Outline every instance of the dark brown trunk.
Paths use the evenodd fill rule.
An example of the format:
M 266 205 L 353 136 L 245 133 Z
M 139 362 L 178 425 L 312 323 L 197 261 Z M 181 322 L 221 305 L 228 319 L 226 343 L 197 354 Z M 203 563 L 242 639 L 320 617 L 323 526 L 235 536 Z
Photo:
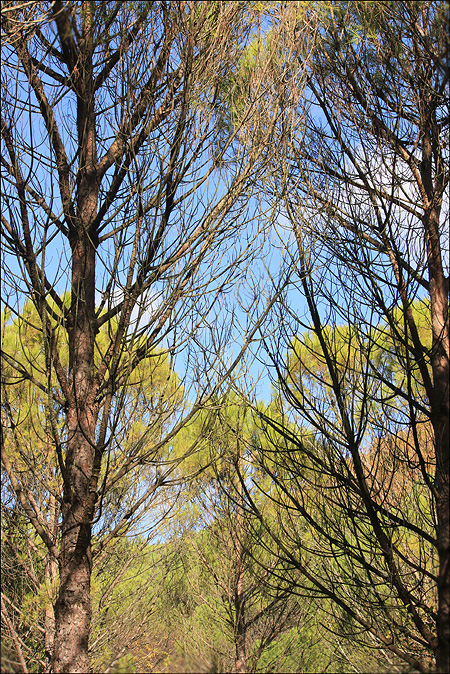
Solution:
M 438 527 L 438 536 L 437 540 L 439 560 L 438 587 L 437 637 L 437 646 L 436 657 L 437 671 L 443 674 L 450 672 L 450 612 L 449 553 L 450 544 L 449 535 L 449 480 L 448 476 L 440 478 L 441 482 L 438 486 L 438 496 L 436 506 Z M 447 424 L 447 434 L 448 432 L 448 422 Z
M 54 645 L 55 627 L 55 618 L 53 602 L 54 602 L 54 590 L 58 575 L 58 564 L 54 555 L 49 550 L 46 566 L 46 592 L 45 621 L 44 625 L 45 633 L 44 637 L 45 645 L 45 661 L 44 674 L 46 674 L 51 671 L 51 663 Z M 54 541 L 57 537 L 58 519 L 56 498 L 50 494 L 50 515 L 49 528 Z
M 245 603 L 244 565 L 243 532 L 242 511 L 239 509 L 242 502 L 242 488 L 240 483 L 237 488 L 238 499 L 238 504 L 235 517 L 235 544 L 236 566 L 235 593 L 235 671 L 240 674 L 247 672 L 247 657 L 246 648 L 247 628 Z M 238 443 L 236 450 L 236 472 L 242 475 L 242 459 Z
M 237 673 L 243 673 L 247 672 L 246 639 L 245 601 L 242 573 L 239 569 L 239 577 L 238 575 L 235 597 L 235 611 L 236 613 L 235 640 L 236 664 L 235 669 Z
M 62 509 L 62 528 L 60 562 L 60 586 L 55 608 L 55 636 L 52 672 L 89 672 L 88 642 L 91 616 L 90 585 L 91 568 L 91 533 L 92 513 L 89 507 L 89 490 L 94 461 L 94 448 L 96 416 L 93 397 L 93 356 L 94 352 L 93 303 L 88 300 L 90 293 L 86 292 L 85 283 L 93 283 L 95 253 L 91 244 L 76 246 L 82 254 L 74 253 L 74 279 L 78 277 L 79 282 L 73 295 L 74 311 L 72 385 L 74 393 L 68 415 L 68 437 L 66 463 L 67 478 L 64 490 L 64 501 Z M 82 295 L 84 302 L 79 300 Z
M 87 235 L 82 234 L 79 241 L 73 246 L 73 268 L 71 345 L 70 352 L 73 357 L 70 367 L 71 381 L 73 393 L 68 414 L 68 436 L 66 462 L 66 480 L 62 513 L 62 528 L 60 562 L 60 586 L 55 608 L 55 636 L 52 666 L 52 672 L 89 672 L 88 644 L 91 615 L 90 580 L 92 567 L 91 546 L 92 509 L 90 505 L 90 489 L 94 463 L 96 414 L 93 385 L 94 366 L 95 310 L 94 298 L 95 286 L 95 250 Z
M 73 74 L 77 96 L 77 118 L 78 140 L 80 150 L 77 192 L 77 208 L 75 225 L 69 233 L 72 252 L 72 276 L 71 307 L 68 326 L 69 338 L 69 382 L 71 393 L 67 414 L 67 432 L 66 475 L 63 499 L 61 549 L 59 565 L 60 575 L 59 595 L 55 605 L 55 635 L 51 672 L 85 673 L 90 671 L 88 648 L 91 617 L 90 583 L 92 567 L 91 542 L 92 524 L 96 484 L 94 477 L 95 433 L 98 412 L 95 401 L 94 380 L 94 348 L 97 329 L 95 310 L 95 283 L 96 237 L 92 227 L 97 211 L 99 191 L 97 173 L 95 104 L 92 61 L 93 45 L 93 3 L 85 1 L 82 8 L 83 22 L 77 62 Z
M 430 401 L 431 417 L 434 433 L 436 460 L 435 486 L 436 490 L 436 511 L 437 525 L 436 532 L 439 567 L 437 588 L 438 592 L 436 661 L 437 672 L 450 672 L 450 584 L 449 580 L 450 564 L 449 497 L 449 416 L 450 412 L 449 389 L 449 368 L 450 346 L 448 302 L 448 284 L 443 267 L 440 232 L 441 201 L 444 190 L 444 176 L 442 156 L 442 149 L 437 140 L 439 136 L 434 112 L 429 107 L 429 93 L 432 89 L 432 85 L 430 71 L 424 70 L 424 84 L 419 83 L 422 144 L 421 174 L 425 193 L 424 203 L 425 211 L 423 219 L 428 266 L 432 332 L 432 342 L 431 363 L 433 375 L 433 395 Z
M 437 526 L 437 545 L 439 561 L 438 584 L 437 639 L 436 662 L 438 672 L 450 672 L 450 550 L 449 497 L 449 380 L 447 294 L 444 285 L 440 292 L 432 292 L 433 336 L 433 368 L 435 396 L 432 407 L 432 417 L 436 450 L 436 473 L 435 484 L 437 492 L 436 504 Z M 435 322 L 441 333 L 436 336 Z M 444 315 L 447 323 L 442 325 Z
M 72 509 L 70 515 L 66 515 L 60 567 L 60 591 L 55 607 L 55 629 L 54 652 L 52 664 L 52 672 L 74 672 L 85 673 L 90 671 L 90 665 L 88 653 L 88 642 L 90 627 L 91 612 L 90 591 L 91 560 L 90 549 L 90 527 L 88 523 L 80 526 L 76 523 L 78 509 Z
M 71 452 L 74 456 L 73 464 L 67 474 L 71 487 L 70 494 L 65 493 L 65 502 L 62 509 L 62 525 L 61 548 L 59 567 L 60 573 L 60 584 L 59 593 L 55 606 L 55 636 L 51 671 L 55 673 L 64 672 L 85 673 L 90 671 L 88 648 L 91 615 L 90 580 L 92 567 L 91 556 L 91 521 L 87 516 L 86 505 L 89 491 L 89 476 L 92 470 L 93 456 L 92 446 L 86 439 L 80 428 L 73 435 Z

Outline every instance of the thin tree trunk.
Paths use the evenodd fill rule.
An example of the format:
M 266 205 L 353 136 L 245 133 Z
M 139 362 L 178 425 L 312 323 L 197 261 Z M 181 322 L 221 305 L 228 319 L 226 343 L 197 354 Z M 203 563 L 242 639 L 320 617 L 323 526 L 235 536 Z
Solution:
M 1 611 L 5 622 L 9 632 L 16 651 L 17 656 L 19 661 L 20 670 L 23 674 L 27 674 L 28 670 L 26 664 L 23 654 L 19 638 L 11 620 L 9 617 L 8 611 L 3 599 L 3 594 L 1 597 Z
M 243 548 L 242 539 L 243 534 L 242 519 L 242 512 L 240 509 L 242 502 L 242 488 L 239 483 L 237 497 L 237 501 L 235 537 L 235 548 L 237 571 L 235 590 L 235 647 L 236 661 L 235 668 L 237 673 L 243 673 L 247 672 L 247 660 L 246 645 L 247 629 L 245 605 L 245 591 L 243 567 L 243 557 L 245 553 Z M 238 474 L 242 474 L 242 458 L 240 453 L 239 440 L 237 440 L 236 457 L 236 469 Z
M 240 568 L 236 589 L 235 598 L 236 626 L 235 631 L 236 672 L 239 673 L 243 673 L 247 672 L 246 636 L 245 603 L 245 599 L 242 573 Z
M 45 608 L 45 660 L 46 664 L 44 672 L 50 672 L 50 666 L 53 651 L 55 630 L 55 617 L 53 604 L 51 596 L 53 591 L 54 583 L 57 577 L 57 561 L 52 557 L 47 560 L 46 569 L 46 581 L 47 591 L 49 594 Z
M 441 476 L 442 483 L 438 488 L 438 495 L 436 507 L 438 526 L 438 545 L 439 563 L 438 582 L 437 647 L 436 657 L 437 671 L 443 674 L 450 672 L 450 587 L 449 576 L 450 564 L 449 560 L 450 556 L 449 550 L 450 546 L 449 529 L 449 479 L 447 474 L 445 478 Z M 447 424 L 447 434 L 448 432 L 448 422 Z
M 45 644 L 45 663 L 44 674 L 50 672 L 53 651 L 55 631 L 54 596 L 54 590 L 58 572 L 58 565 L 55 556 L 49 550 L 46 566 L 46 590 L 47 596 L 45 608 L 44 638 Z M 56 499 L 52 493 L 50 496 L 50 518 L 49 527 L 52 538 L 56 539 L 58 524 Z

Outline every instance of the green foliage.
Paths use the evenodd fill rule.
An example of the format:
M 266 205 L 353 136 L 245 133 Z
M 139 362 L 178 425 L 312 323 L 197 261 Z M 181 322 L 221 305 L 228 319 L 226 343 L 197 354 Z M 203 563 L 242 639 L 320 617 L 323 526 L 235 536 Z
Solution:
M 271 86 L 304 87 L 297 74 L 308 72 L 310 96 L 315 84 L 326 82 L 330 92 L 328 128 L 314 118 L 318 102 L 306 101 L 305 155 L 295 146 L 292 161 L 267 172 L 265 186 L 292 170 L 299 201 L 317 198 L 319 225 L 308 233 L 321 275 L 333 271 L 326 281 L 312 269 L 303 287 L 311 304 L 318 286 L 332 307 L 324 326 L 316 325 L 292 338 L 271 404 L 246 405 L 236 394 L 213 398 L 164 447 L 159 444 L 183 404 L 183 389 L 166 353 L 153 349 L 136 365 L 132 358 L 147 344 L 142 333 L 127 333 L 119 346 L 119 365 L 110 364 L 105 379 L 118 385 L 107 427 L 94 538 L 94 563 L 91 588 L 93 615 L 90 645 L 93 671 L 235 671 L 244 640 L 248 672 L 343 671 L 401 671 L 408 657 L 430 663 L 435 623 L 438 564 L 435 540 L 435 445 L 424 381 L 432 376 L 431 304 L 413 293 L 400 304 L 396 279 L 378 259 L 392 250 L 385 233 L 391 222 L 370 221 L 372 206 L 389 200 L 370 172 L 357 171 L 359 155 L 380 154 L 389 171 L 409 145 L 406 139 L 397 149 L 392 135 L 414 125 L 415 75 L 411 63 L 411 39 L 428 16 L 427 36 L 439 46 L 445 3 L 370 2 L 238 2 L 232 18 L 252 36 L 242 51 L 230 31 L 234 66 L 208 80 L 210 72 L 202 62 L 192 93 L 187 84 L 180 97 L 193 97 L 193 120 L 202 106 L 214 110 L 203 133 L 215 125 L 214 154 L 221 163 L 234 138 L 244 139 L 239 151 L 254 151 L 261 128 L 280 113 L 280 146 L 289 143 L 284 126 L 299 97 L 283 92 L 264 108 Z M 71 368 L 67 324 L 72 297 L 67 293 L 41 316 L 29 300 L 18 317 L 3 313 L 2 421 L 6 454 L 40 518 L 59 540 L 57 506 L 62 501 L 61 457 L 67 438 L 65 398 L 50 353 L 57 352 L 64 373 Z M 3 587 L 14 626 L 29 656 L 29 671 L 43 670 L 45 614 L 55 599 L 58 581 L 46 577 L 50 556 L 19 508 L 10 506 L 11 485 L 5 480 L 2 539 Z M 176 38 L 175 59 L 207 57 L 221 33 L 221 2 L 176 4 L 197 30 L 191 55 L 187 29 Z M 156 10 L 153 2 L 127 2 L 127 26 L 116 20 L 119 5 L 92 2 L 97 26 L 109 25 L 109 36 L 95 35 L 106 64 L 113 47 Z M 121 319 L 112 317 L 96 335 L 92 375 L 97 378 Z M 178 171 L 180 184 L 195 162 L 190 155 L 197 133 L 175 171 L 179 148 L 170 147 L 170 171 L 161 180 L 161 195 Z M 343 308 L 326 283 L 346 271 L 351 279 Z M 357 165 L 346 192 L 337 192 L 346 164 L 327 167 L 336 154 Z M 131 536 L 135 523 L 159 532 L 158 518 L 165 523 L 161 542 Z M 418 273 L 410 268 L 415 242 L 406 241 L 407 261 L 401 270 L 416 289 Z M 330 137 L 333 105 L 340 105 L 337 143 L 320 155 Z M 411 184 L 392 171 L 392 200 L 385 213 L 399 207 L 396 181 L 405 186 L 404 199 Z M 2 654 L 11 663 L 15 658 L 13 640 L 2 621 Z M 370 239 L 363 282 L 358 280 L 363 242 Z M 311 41 L 299 39 L 304 24 L 317 20 Z M 152 490 L 167 467 L 171 471 L 156 498 Z M 409 164 L 420 171 L 415 134 Z M 249 102 L 262 104 L 259 115 L 248 122 Z M 330 173 L 318 189 L 314 179 L 324 166 Z M 388 127 L 398 105 L 405 120 Z M 151 496 L 135 514 L 131 509 L 147 491 Z M 406 227 L 401 221 L 399 243 L 392 256 L 398 257 Z M 349 141 L 338 146 L 345 123 L 350 128 Z M 310 256 L 299 246 L 299 267 Z M 294 174 L 303 161 L 311 172 Z M 371 104 L 385 125 L 369 115 Z M 367 202 L 358 198 L 370 182 Z M 344 96 L 351 81 L 355 98 Z M 402 17 L 418 15 L 414 26 Z M 296 56 L 300 70 L 288 70 Z M 357 92 L 368 103 L 359 108 Z M 367 300 L 363 284 L 374 291 Z M 51 342 L 46 326 L 54 328 Z
M 45 331 L 41 319 L 30 301 L 25 306 L 20 316 L 3 324 L 2 347 L 4 354 L 2 373 L 2 418 L 4 449 L 23 486 L 32 495 L 39 513 L 57 544 L 59 536 L 56 509 L 62 490 L 56 440 L 64 447 L 66 436 L 59 384 L 54 370 L 47 368 Z M 100 495 L 94 542 L 101 547 L 105 538 L 123 521 L 123 516 L 141 496 L 146 485 L 154 482 L 154 464 L 162 460 L 164 453 L 153 453 L 120 475 L 132 457 L 145 456 L 146 444 L 150 446 L 159 441 L 164 423 L 170 426 L 172 413 L 183 395 L 166 354 L 154 352 L 134 370 L 123 393 L 119 392 L 114 433 L 109 446 L 108 460 L 103 463 L 100 475 L 104 489 L 109 479 L 112 483 Z M 92 630 L 92 653 L 97 671 L 102 671 L 116 656 L 119 647 L 128 651 L 134 642 L 136 654 L 132 656 L 126 652 L 116 666 L 130 671 L 145 670 L 154 657 L 146 645 L 141 621 L 148 609 L 146 583 L 151 571 L 149 556 L 136 544 L 120 538 L 109 546 L 94 563 L 92 594 L 95 618 Z M 30 672 L 35 665 L 41 672 L 44 658 L 44 615 L 56 600 L 59 582 L 57 576 L 50 580 L 46 578 L 45 569 L 50 560 L 49 551 L 20 512 L 9 512 L 6 505 L 11 495 L 11 486 L 2 472 L 2 500 L 5 506 L 2 522 L 2 550 L 5 596 L 16 608 L 11 613 L 19 636 L 25 643 Z M 101 365 L 111 326 L 107 323 L 98 334 L 95 369 Z M 68 346 L 62 337 L 66 334 L 62 327 L 54 332 L 61 366 L 68 368 Z M 9 632 L 5 630 L 5 645 L 12 661 L 16 657 Z M 165 506 L 153 499 L 153 515 L 157 520 Z M 57 326 L 57 306 L 51 305 L 54 311 L 45 318 Z M 142 518 L 146 510 L 139 510 L 134 520 Z M 67 294 L 62 300 L 65 306 L 69 300 Z
M 44 659 L 43 609 L 48 600 L 45 583 L 45 565 L 42 554 L 36 554 L 39 541 L 34 539 L 34 550 L 28 546 L 29 537 L 34 537 L 26 520 L 21 513 L 10 509 L 4 491 L 2 497 L 2 527 L 1 546 L 2 598 L 9 617 L 19 638 L 22 642 L 26 653 L 29 672 L 41 672 Z M 1 634 L 1 651 L 2 671 L 18 671 L 9 663 L 17 663 L 17 655 L 10 632 L 5 623 L 2 609 Z
M 161 656 L 161 649 L 158 645 L 159 623 L 157 617 L 157 608 L 161 603 L 162 584 L 167 573 L 166 566 L 167 553 L 162 546 L 151 544 L 145 539 L 136 538 L 132 540 L 124 538 L 117 540 L 108 553 L 100 558 L 94 568 L 92 587 L 93 618 L 91 644 L 92 664 L 94 671 L 102 671 L 107 667 L 116 672 L 152 671 L 153 665 Z
M 317 603 L 332 616 L 325 624 L 344 638 L 343 663 L 373 662 L 372 669 L 385 668 L 389 660 L 370 650 L 376 642 L 367 629 L 366 616 L 370 612 L 372 623 L 390 635 L 399 648 L 426 659 L 429 654 L 415 645 L 414 624 L 403 600 L 393 590 L 393 567 L 397 576 L 397 585 L 404 584 L 429 630 L 433 629 L 432 616 L 436 610 L 437 551 L 434 545 L 433 504 L 429 486 L 436 470 L 431 425 L 426 416 L 411 423 L 408 404 L 424 398 L 417 362 L 412 359 L 410 327 L 399 306 L 392 311 L 392 322 L 375 325 L 369 333 L 355 325 L 326 326 L 319 333 L 310 330 L 295 338 L 286 359 L 286 370 L 280 376 L 282 391 L 267 410 L 258 410 L 266 438 L 255 455 L 261 470 L 270 477 L 265 493 L 271 498 L 280 532 L 272 530 L 275 540 L 281 537 L 285 544 L 282 554 L 297 557 L 299 570 L 307 569 L 331 601 Z M 429 350 L 431 346 L 429 303 L 417 300 L 410 309 L 424 348 L 424 361 L 429 368 Z M 408 399 L 392 401 L 392 384 L 408 390 Z M 300 574 L 296 582 L 307 592 L 307 585 Z M 388 541 L 393 559 L 381 545 Z M 405 386 L 406 375 L 411 383 Z M 273 528 L 273 519 L 266 522 Z

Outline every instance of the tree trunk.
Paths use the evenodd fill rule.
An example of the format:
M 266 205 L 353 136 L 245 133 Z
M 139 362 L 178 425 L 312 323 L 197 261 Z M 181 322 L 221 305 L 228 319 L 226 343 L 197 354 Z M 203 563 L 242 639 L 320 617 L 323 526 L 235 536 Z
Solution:
M 47 560 L 46 569 L 46 587 L 48 596 L 45 608 L 45 666 L 44 673 L 50 672 L 52 654 L 53 652 L 55 629 L 55 619 L 54 608 L 52 600 L 52 594 L 55 581 L 57 577 L 57 562 L 52 556 Z
M 78 355 L 84 353 L 85 357 L 80 359 L 76 365 L 75 384 L 74 388 L 79 394 L 73 397 L 73 407 L 68 416 L 68 447 L 66 463 L 66 480 L 62 510 L 62 527 L 60 559 L 59 563 L 60 579 L 59 595 L 55 607 L 55 636 L 52 668 L 52 672 L 89 672 L 88 642 L 91 616 L 90 581 L 92 567 L 91 552 L 91 535 L 92 509 L 89 500 L 92 474 L 94 463 L 95 413 L 93 409 L 92 390 L 92 366 L 93 360 L 89 354 L 91 347 L 89 336 L 85 334 L 75 340 L 78 344 Z
M 433 302 L 433 291 L 432 294 L 432 313 L 439 313 L 441 320 L 444 312 L 447 322 L 443 326 L 437 339 L 433 339 L 433 366 L 433 370 L 435 389 L 435 401 L 432 405 L 434 434 L 436 449 L 436 471 L 435 484 L 437 493 L 436 502 L 437 528 L 437 546 L 439 561 L 438 581 L 437 640 L 436 658 L 437 672 L 450 672 L 450 544 L 449 501 L 449 376 L 448 349 L 446 354 L 445 349 L 448 344 L 447 294 L 444 283 L 444 291 L 440 293 L 440 300 Z M 441 322 L 433 320 L 433 324 Z M 435 307 L 433 312 L 433 303 Z
M 45 609 L 45 621 L 44 625 L 45 633 L 44 637 L 45 647 L 45 663 L 44 674 L 48 674 L 51 670 L 51 663 L 54 645 L 55 627 L 54 600 L 54 590 L 58 575 L 58 565 L 57 560 L 50 550 L 46 563 L 46 591 L 47 595 Z M 50 502 L 50 517 L 49 528 L 52 536 L 56 541 L 58 525 L 58 516 L 56 499 L 52 493 L 49 500 Z
M 60 568 L 60 587 L 59 594 L 55 607 L 55 634 L 52 670 L 55 674 L 61 672 L 85 673 L 90 671 L 90 665 L 88 653 L 88 643 L 91 615 L 90 587 L 91 565 L 91 528 L 89 523 L 77 524 L 77 516 L 82 508 L 79 503 L 77 508 L 66 507 L 65 523 L 63 532 Z
M 431 361 L 433 376 L 433 395 L 430 401 L 431 417 L 435 439 L 436 469 L 435 479 L 437 528 L 436 532 L 439 567 L 437 588 L 438 592 L 436 663 L 438 672 L 450 672 L 450 578 L 449 483 L 449 416 L 450 412 L 449 389 L 449 369 L 450 346 L 448 303 L 448 283 L 443 266 L 440 233 L 441 199 L 439 195 L 443 192 L 443 175 L 442 166 L 436 165 L 436 176 L 433 176 L 433 156 L 438 154 L 435 140 L 439 137 L 436 126 L 430 123 L 431 116 L 426 105 L 427 98 L 425 92 L 421 95 L 423 121 L 422 177 L 428 204 L 423 219 L 428 263 L 432 332 L 432 344 Z
M 52 672 L 89 673 L 90 665 L 88 650 L 91 616 L 90 582 L 92 568 L 91 537 L 97 482 L 94 467 L 96 457 L 95 434 L 98 412 L 96 408 L 94 384 L 94 348 L 97 329 L 95 305 L 96 232 L 92 230 L 97 211 L 99 190 L 97 169 L 95 96 L 93 80 L 93 3 L 84 2 L 81 41 L 73 71 L 74 85 L 77 96 L 77 124 L 79 152 L 79 180 L 77 188 L 76 214 L 69 229 L 69 237 L 72 253 L 72 281 L 70 314 L 68 318 L 69 348 L 69 382 L 71 393 L 67 416 L 68 435 L 62 513 L 62 528 L 60 562 L 60 586 L 55 608 L 55 636 Z
M 438 583 L 437 646 L 436 657 L 437 671 L 443 674 L 450 672 L 450 594 L 449 571 L 450 567 L 449 560 L 450 555 L 449 552 L 450 545 L 449 532 L 449 479 L 448 474 L 444 477 L 440 476 L 442 482 L 438 487 L 438 495 L 436 508 L 438 525 L 438 546 L 439 562 Z
M 242 520 L 243 514 L 240 508 L 243 500 L 242 495 L 242 487 L 238 482 L 237 493 L 237 499 L 238 503 L 236 512 L 235 543 L 236 566 L 235 597 L 235 654 L 236 660 L 235 669 L 237 673 L 243 673 L 247 672 L 246 635 L 247 628 L 245 606 L 244 564 L 243 558 L 245 554 L 242 541 L 243 539 L 243 531 Z M 235 461 L 237 474 L 242 474 L 242 458 L 239 445 L 237 441 Z
M 236 663 L 235 669 L 237 673 L 243 673 L 247 672 L 246 639 L 245 603 L 244 591 L 242 573 L 240 569 L 236 588 L 235 599 L 236 624 L 235 627 L 235 641 Z
M 96 483 L 93 477 L 95 450 L 95 431 L 97 415 L 94 386 L 95 292 L 95 249 L 87 235 L 82 235 L 73 248 L 72 292 L 70 338 L 72 342 L 69 352 L 73 355 L 73 360 L 69 365 L 73 389 L 68 414 L 68 433 L 65 480 L 62 513 L 61 551 L 59 564 L 60 576 L 60 586 L 55 608 L 55 635 L 52 672 L 89 672 L 88 644 L 91 616 L 90 581 L 92 567 L 91 550 L 91 531 Z

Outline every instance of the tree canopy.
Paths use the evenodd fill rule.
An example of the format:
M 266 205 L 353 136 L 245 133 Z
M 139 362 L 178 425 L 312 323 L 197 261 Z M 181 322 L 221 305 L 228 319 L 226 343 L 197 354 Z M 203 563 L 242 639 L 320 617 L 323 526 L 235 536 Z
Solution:
M 165 671 L 322 671 L 326 670 L 447 672 L 450 668 L 449 456 L 448 185 L 448 3 L 439 0 L 363 2 L 262 2 L 179 0 L 170 3 L 81 0 L 6 2 L 1 7 L 2 55 L 1 179 L 2 183 L 2 557 L 6 570 L 2 601 L 2 668 L 10 672 Z M 263 402 L 254 380 L 272 383 Z

